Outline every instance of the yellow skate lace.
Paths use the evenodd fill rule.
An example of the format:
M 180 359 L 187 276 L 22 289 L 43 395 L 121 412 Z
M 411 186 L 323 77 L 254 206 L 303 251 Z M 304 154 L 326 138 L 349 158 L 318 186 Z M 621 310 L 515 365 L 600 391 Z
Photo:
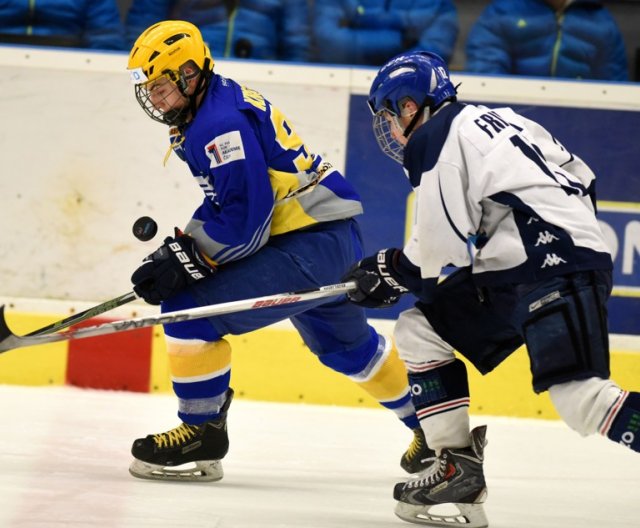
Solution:
M 176 446 L 189 440 L 195 436 L 200 431 L 199 427 L 183 423 L 179 426 L 169 431 L 160 434 L 154 435 L 154 440 L 158 448 L 164 448 Z
M 414 437 L 412 441 L 405 454 L 406 459 L 411 459 L 418 455 L 422 450 L 425 444 L 425 439 L 423 433 L 421 429 L 417 428 L 418 429 L 414 429 Z

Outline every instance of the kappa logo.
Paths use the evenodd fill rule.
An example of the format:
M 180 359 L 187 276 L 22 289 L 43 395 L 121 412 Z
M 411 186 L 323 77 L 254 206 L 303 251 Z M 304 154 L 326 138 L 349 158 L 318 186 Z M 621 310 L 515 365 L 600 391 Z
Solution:
M 545 245 L 551 243 L 556 240 L 559 240 L 559 238 L 552 234 L 547 231 L 543 231 L 545 232 L 539 232 L 538 237 L 538 239 L 535 245 L 535 247 L 537 247 L 542 244 Z
M 548 254 L 550 253 L 547 253 L 544 261 L 541 267 L 542 268 L 555 266 L 566 263 L 566 261 L 554 253 Z
M 215 168 L 233 161 L 238 160 L 245 159 L 245 154 L 242 139 L 239 131 L 236 130 L 216 137 L 205 146 L 205 152 L 210 161 L 210 168 Z

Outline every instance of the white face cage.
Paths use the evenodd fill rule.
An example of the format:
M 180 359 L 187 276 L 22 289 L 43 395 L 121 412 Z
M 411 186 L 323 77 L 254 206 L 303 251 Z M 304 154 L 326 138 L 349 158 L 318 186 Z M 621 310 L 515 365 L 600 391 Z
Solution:
M 401 164 L 403 163 L 404 153 L 404 145 L 394 138 L 392 131 L 392 124 L 384 114 L 384 110 L 373 116 L 373 130 L 378 145 L 384 154 L 385 154 L 395 161 Z M 397 120 L 397 117 L 393 116 L 392 119 Z

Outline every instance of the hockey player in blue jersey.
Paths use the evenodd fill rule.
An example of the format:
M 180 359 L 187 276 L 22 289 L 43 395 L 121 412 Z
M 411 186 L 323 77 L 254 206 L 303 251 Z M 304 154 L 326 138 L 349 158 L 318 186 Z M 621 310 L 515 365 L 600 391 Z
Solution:
M 166 240 L 132 275 L 135 293 L 151 304 L 160 304 L 164 312 L 289 291 L 295 291 L 335 283 L 362 255 L 360 234 L 354 217 L 362 212 L 359 196 L 335 168 L 307 148 L 284 115 L 259 93 L 213 71 L 214 63 L 197 27 L 184 21 L 163 21 L 145 30 L 136 41 L 129 56 L 128 67 L 139 104 L 152 119 L 169 126 L 173 150 L 186 164 L 205 195 L 185 228 Z M 367 324 L 364 311 L 343 296 L 164 325 L 173 387 L 178 399 L 178 415 L 183 423 L 173 430 L 134 441 L 131 474 L 140 478 L 216 480 L 222 478 L 221 460 L 229 448 L 226 419 L 233 392 L 230 388 L 231 348 L 224 335 L 246 333 L 289 318 L 307 345 L 323 364 L 349 377 L 414 430 L 414 441 L 401 459 L 402 468 L 413 473 L 425 467 L 433 453 L 427 447 L 410 398 L 406 369 L 390 339 L 385 339 Z M 186 463 L 196 463 L 185 469 L 171 469 Z
M 400 295 L 411 290 L 419 299 L 414 308 L 401 313 L 395 329 L 396 346 L 408 369 L 414 404 L 429 446 L 437 452 L 437 460 L 417 478 L 395 485 L 396 514 L 407 521 L 436 526 L 485 527 L 487 523 L 482 504 L 486 496 L 483 462 L 486 426 L 470 429 L 468 410 L 470 397 L 465 364 L 454 355 L 454 348 L 483 374 L 492 370 L 523 343 L 527 346 L 535 392 L 548 391 L 557 411 L 568 425 L 582 435 L 598 433 L 640 452 L 640 393 L 623 390 L 610 380 L 606 302 L 611 290 L 612 260 L 595 216 L 594 173 L 540 125 L 507 109 L 458 103 L 445 63 L 436 55 L 425 52 L 401 54 L 382 66 L 372 84 L 368 102 L 374 115 L 374 133 L 383 152 L 402 164 L 415 193 L 415 215 L 411 236 L 403 249 L 384 249 L 362 260 L 342 279 L 359 281 L 359 289 L 349 296 L 357 304 L 381 307 L 395 303 Z M 461 516 L 431 513 L 432 506 L 444 503 L 456 504 Z M 439 283 L 439 276 L 446 265 L 458 269 Z

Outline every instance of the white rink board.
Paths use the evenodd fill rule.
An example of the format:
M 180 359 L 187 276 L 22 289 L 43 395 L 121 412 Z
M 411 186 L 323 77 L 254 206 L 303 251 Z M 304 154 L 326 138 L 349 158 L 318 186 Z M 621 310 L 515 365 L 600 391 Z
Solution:
M 201 191 L 193 182 L 187 167 L 173 155 L 163 168 L 163 159 L 168 147 L 167 127 L 150 120 L 139 107 L 125 71 L 105 71 L 85 65 L 87 70 L 54 68 L 36 66 L 29 63 L 0 71 L 0 108 L 4 133 L 0 134 L 0 148 L 2 152 L 0 225 L 4 227 L 0 253 L 0 281 L 3 295 L 16 297 L 85 300 L 107 299 L 130 289 L 129 276 L 142 258 L 155 249 L 163 237 L 173 233 L 173 226 L 184 227 L 193 211 L 202 200 Z M 331 86 L 297 86 L 286 84 L 275 86 L 262 82 L 250 84 L 283 110 L 310 148 L 322 155 L 340 169 L 344 169 L 348 89 Z M 132 223 L 141 215 L 152 216 L 159 223 L 159 232 L 155 239 L 146 243 L 139 242 L 131 234 Z M 61 52 L 48 59 L 57 63 L 70 53 Z M 113 55 L 106 55 L 109 65 L 114 59 Z
M 161 164 L 167 148 L 166 127 L 147 118 L 136 103 L 126 70 L 126 54 L 0 46 L 0 110 L 3 120 L 0 147 L 2 158 L 0 177 L 2 242 L 0 246 L 0 280 L 3 296 L 88 301 L 109 299 L 128 290 L 131 271 L 176 226 L 183 227 L 202 197 L 183 164 L 172 155 L 165 169 Z M 317 151 L 342 170 L 345 165 L 349 95 L 366 93 L 375 71 L 369 68 L 334 67 L 219 60 L 215 70 L 259 90 L 288 116 L 310 149 Z M 464 97 L 474 100 L 616 108 L 640 108 L 640 88 L 637 84 L 515 79 L 454 74 L 453 81 L 464 83 Z M 143 244 L 132 237 L 130 228 L 137 217 L 148 214 L 157 220 L 161 229 L 155 240 Z

